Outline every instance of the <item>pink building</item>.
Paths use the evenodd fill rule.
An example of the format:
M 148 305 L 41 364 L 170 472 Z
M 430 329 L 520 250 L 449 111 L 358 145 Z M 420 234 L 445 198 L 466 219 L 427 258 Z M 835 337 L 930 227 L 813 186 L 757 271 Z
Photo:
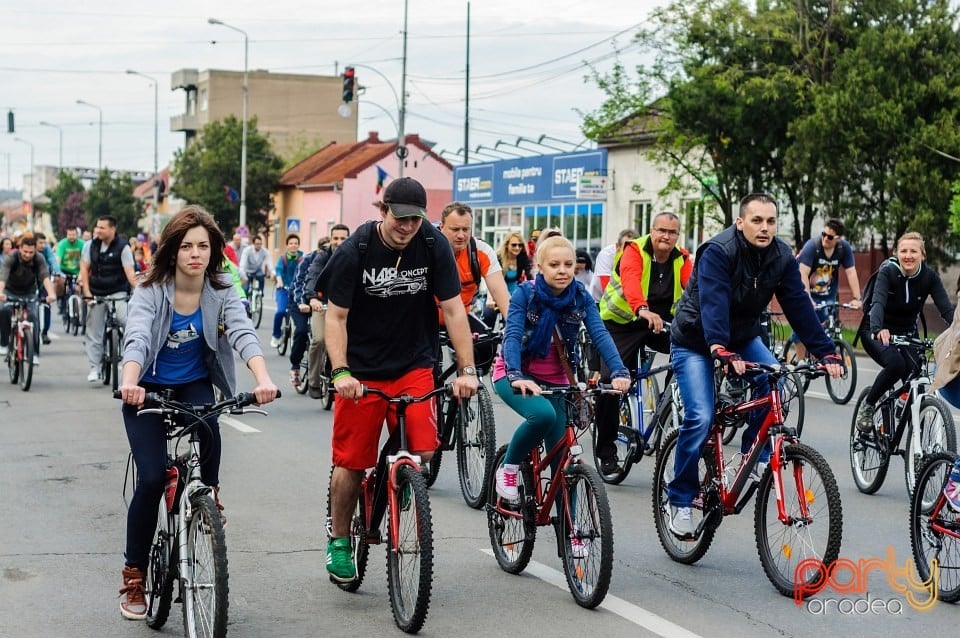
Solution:
M 274 194 L 275 211 L 271 217 L 272 233 L 267 245 L 272 249 L 283 246 L 286 235 L 295 232 L 301 237 L 301 248 L 305 251 L 313 250 L 320 238 L 329 235 L 330 227 L 338 223 L 346 224 L 352 230 L 367 220 L 379 219 L 379 212 L 372 204 L 380 199 L 380 191 L 392 180 L 399 176 L 399 160 L 396 155 L 397 141 L 382 142 L 376 132 L 371 132 L 366 140 L 355 143 L 330 143 L 282 174 L 279 191 Z M 408 155 L 404 162 L 404 176 L 416 179 L 425 187 L 428 195 L 428 213 L 432 221 L 439 220 L 441 210 L 452 198 L 453 167 L 435 153 L 415 134 L 407 134 Z M 387 176 L 378 184 L 383 173 Z

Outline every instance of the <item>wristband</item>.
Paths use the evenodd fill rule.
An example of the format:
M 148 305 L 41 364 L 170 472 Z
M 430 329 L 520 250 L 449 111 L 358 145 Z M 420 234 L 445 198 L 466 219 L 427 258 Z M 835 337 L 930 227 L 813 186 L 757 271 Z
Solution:
M 352 376 L 349 368 L 345 367 L 338 367 L 331 372 L 331 380 L 335 381 L 343 377 Z

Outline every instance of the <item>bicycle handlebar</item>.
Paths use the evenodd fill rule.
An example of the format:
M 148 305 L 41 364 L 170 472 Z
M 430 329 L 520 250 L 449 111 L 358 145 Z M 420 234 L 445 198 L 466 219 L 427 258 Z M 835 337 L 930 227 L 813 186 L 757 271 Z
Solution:
M 394 396 L 387 393 L 377 388 L 369 387 L 365 385 L 361 385 L 361 396 L 366 396 L 370 394 L 379 396 L 391 403 L 400 403 L 409 404 L 422 402 L 441 394 L 453 395 L 453 387 L 451 383 L 446 385 L 440 386 L 421 396 L 415 397 L 406 393 Z
M 778 378 L 791 374 L 799 374 L 813 378 L 827 375 L 826 366 L 822 363 L 805 362 L 796 365 L 782 364 L 771 365 L 759 362 L 746 362 L 747 369 L 744 376 L 749 375 L 755 375 L 763 373 L 768 373 Z
M 212 414 L 218 414 L 229 411 L 233 413 L 242 413 L 243 409 L 257 403 L 255 394 L 247 392 L 238 394 L 234 397 L 213 404 L 189 404 L 165 397 L 159 393 L 150 392 L 146 394 L 142 408 L 137 413 L 186 413 L 198 416 L 204 416 Z M 121 392 L 118 390 L 113 392 L 113 398 L 122 399 Z M 281 398 L 281 392 L 277 389 L 276 398 Z
M 825 301 L 823 302 L 819 302 L 814 305 L 815 309 L 820 310 L 836 307 L 845 308 L 843 309 L 859 310 L 863 308 L 855 308 L 852 304 L 848 303 L 841 303 L 837 301 Z
M 564 395 L 579 393 L 591 395 L 596 394 L 612 394 L 621 395 L 625 393 L 614 389 L 611 384 L 596 384 L 598 385 L 581 387 L 580 385 L 563 386 L 559 387 L 555 386 L 541 386 L 541 395 Z M 512 388 L 514 394 L 521 394 L 520 388 Z
M 911 348 L 927 350 L 933 347 L 934 340 L 926 338 L 921 339 L 916 337 L 896 335 L 890 335 L 890 345 L 911 347 Z

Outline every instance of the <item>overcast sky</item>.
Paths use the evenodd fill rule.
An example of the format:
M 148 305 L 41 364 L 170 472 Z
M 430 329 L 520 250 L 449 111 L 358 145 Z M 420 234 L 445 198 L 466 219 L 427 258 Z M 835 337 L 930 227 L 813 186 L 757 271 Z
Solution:
M 62 127 L 64 165 L 97 166 L 97 109 L 77 104 L 78 98 L 103 107 L 103 160 L 107 167 L 151 171 L 153 166 L 153 89 L 148 80 L 124 73 L 131 68 L 159 79 L 159 158 L 161 169 L 183 143 L 183 134 L 169 131 L 170 118 L 184 111 L 184 92 L 170 90 L 170 73 L 181 68 L 243 70 L 243 36 L 224 27 L 206 23 L 213 16 L 249 33 L 249 69 L 331 75 L 341 72 L 345 64 L 366 64 L 384 73 L 400 91 L 403 12 L 403 0 L 365 0 L 358 2 L 275 0 L 242 1 L 170 0 L 160 3 L 89 0 L 80 3 L 63 0 L 0 0 L 0 109 L 15 111 L 17 135 L 35 145 L 35 164 L 58 165 L 59 130 L 39 123 L 43 121 Z M 582 141 L 576 109 L 591 110 L 601 102 L 601 93 L 585 80 L 588 60 L 604 71 L 612 66 L 615 47 L 630 69 L 640 60 L 630 36 L 660 0 L 472 0 L 471 5 L 471 148 L 545 134 L 575 143 Z M 437 142 L 436 150 L 457 151 L 463 144 L 466 0 L 409 0 L 407 71 L 407 131 Z M 397 104 L 385 80 L 360 68 L 357 75 L 368 90 L 361 99 L 358 137 L 376 129 L 385 138 L 395 137 L 395 126 L 377 107 L 362 104 L 369 100 L 395 113 Z M 21 187 L 23 174 L 29 172 L 29 148 L 6 133 L 5 118 L 0 133 L 0 187 Z

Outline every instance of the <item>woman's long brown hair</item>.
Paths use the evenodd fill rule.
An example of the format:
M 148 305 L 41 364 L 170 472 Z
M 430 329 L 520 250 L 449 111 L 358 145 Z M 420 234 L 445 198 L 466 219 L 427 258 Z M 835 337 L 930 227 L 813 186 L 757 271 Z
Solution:
M 204 208 L 198 205 L 188 205 L 172 217 L 162 232 L 157 249 L 152 255 L 151 264 L 141 285 L 165 284 L 175 276 L 177 255 L 184 237 L 191 228 L 201 226 L 207 230 L 210 243 L 210 260 L 205 271 L 205 277 L 215 289 L 228 288 L 232 283 L 220 281 L 219 274 L 223 272 L 222 265 L 226 240 L 215 220 Z

